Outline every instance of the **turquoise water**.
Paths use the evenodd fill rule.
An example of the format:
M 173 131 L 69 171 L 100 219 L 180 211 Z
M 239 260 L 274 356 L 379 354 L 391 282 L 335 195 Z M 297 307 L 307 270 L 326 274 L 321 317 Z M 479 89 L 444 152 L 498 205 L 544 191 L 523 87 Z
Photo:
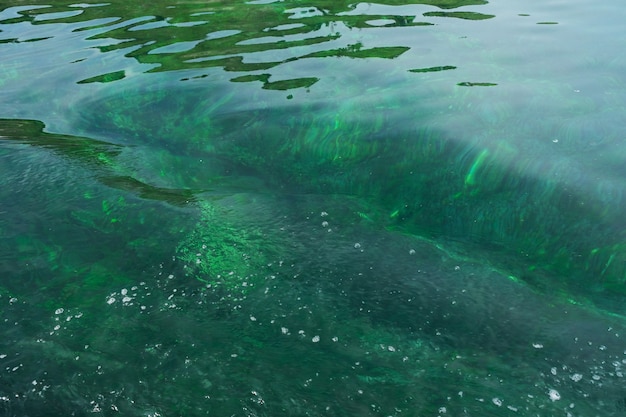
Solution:
M 616 2 L 449 1 L 368 3 L 281 1 L 55 3 L 34 1 L 0 4 L 0 332 L 0 416 L 622 416 L 626 414 L 626 307 L 626 142 L 625 10 Z

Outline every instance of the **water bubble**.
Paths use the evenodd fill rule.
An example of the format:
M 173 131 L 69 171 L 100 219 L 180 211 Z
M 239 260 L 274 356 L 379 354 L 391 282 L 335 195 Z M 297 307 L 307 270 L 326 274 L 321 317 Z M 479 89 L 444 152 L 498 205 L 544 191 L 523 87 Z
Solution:
M 357 243 L 354 244 L 354 248 L 357 249 L 361 248 L 361 244 L 357 242 Z
M 410 249 L 409 252 L 410 255 L 413 255 L 417 252 L 413 249 Z
M 571 379 L 575 382 L 581 381 L 583 377 L 582 374 L 577 373 L 572 375 L 571 374 L 570 379 Z
M 316 335 L 312 338 L 312 342 L 314 343 L 318 343 L 320 340 L 320 336 Z
M 550 400 L 555 401 L 562 399 L 560 394 L 557 390 L 553 389 L 550 389 L 548 393 Z
M 503 403 L 501 399 L 497 398 L 493 398 L 492 400 L 493 404 L 494 404 L 499 407 L 501 407 Z
M 540 349 L 544 347 L 543 344 L 539 343 L 533 343 L 532 346 L 536 349 Z
M 58 315 L 63 313 L 64 311 L 64 309 L 63 308 L 59 308 L 55 310 L 55 314 Z

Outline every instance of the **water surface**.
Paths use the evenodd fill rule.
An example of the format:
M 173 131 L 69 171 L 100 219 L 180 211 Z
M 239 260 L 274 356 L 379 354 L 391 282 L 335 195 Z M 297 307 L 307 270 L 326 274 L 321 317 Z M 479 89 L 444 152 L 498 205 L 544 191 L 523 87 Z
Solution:
M 624 304 L 626 269 L 625 174 L 626 89 L 622 8 L 615 2 L 430 1 L 370 3 L 279 1 L 237 2 L 16 2 L 0 5 L 0 246 L 0 294 L 2 338 L 0 345 L 0 414 L 4 415 L 249 416 L 439 416 L 620 416 L 626 412 L 623 375 L 626 359 Z

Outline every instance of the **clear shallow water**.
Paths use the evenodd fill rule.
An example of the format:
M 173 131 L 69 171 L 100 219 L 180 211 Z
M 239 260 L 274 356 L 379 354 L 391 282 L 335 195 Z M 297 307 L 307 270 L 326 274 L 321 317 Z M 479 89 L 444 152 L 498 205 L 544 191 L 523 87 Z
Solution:
M 626 410 L 624 320 L 624 103 L 623 12 L 617 4 L 541 2 L 520 5 L 505 1 L 369 4 L 285 2 L 109 4 L 4 4 L 0 13 L 0 158 L 2 182 L 0 202 L 2 339 L 0 343 L 0 410 L 4 415 L 257 416 L 295 415 L 380 416 L 506 415 L 621 416 Z

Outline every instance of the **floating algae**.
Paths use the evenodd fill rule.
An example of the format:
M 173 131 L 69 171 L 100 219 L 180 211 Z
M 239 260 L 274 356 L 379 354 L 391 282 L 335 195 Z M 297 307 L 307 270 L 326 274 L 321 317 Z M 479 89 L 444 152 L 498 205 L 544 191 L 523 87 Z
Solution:
M 263 272 L 272 261 L 272 250 L 267 232 L 251 225 L 246 226 L 239 225 L 234 221 L 232 213 L 228 213 L 228 209 L 207 200 L 203 200 L 198 203 L 200 214 L 198 222 L 190 234 L 181 241 L 177 249 L 177 256 L 185 265 L 186 274 L 210 286 L 223 286 L 230 292 L 238 289 L 244 294 L 247 286 L 253 286 L 264 278 Z M 243 198 L 237 199 L 244 204 Z

